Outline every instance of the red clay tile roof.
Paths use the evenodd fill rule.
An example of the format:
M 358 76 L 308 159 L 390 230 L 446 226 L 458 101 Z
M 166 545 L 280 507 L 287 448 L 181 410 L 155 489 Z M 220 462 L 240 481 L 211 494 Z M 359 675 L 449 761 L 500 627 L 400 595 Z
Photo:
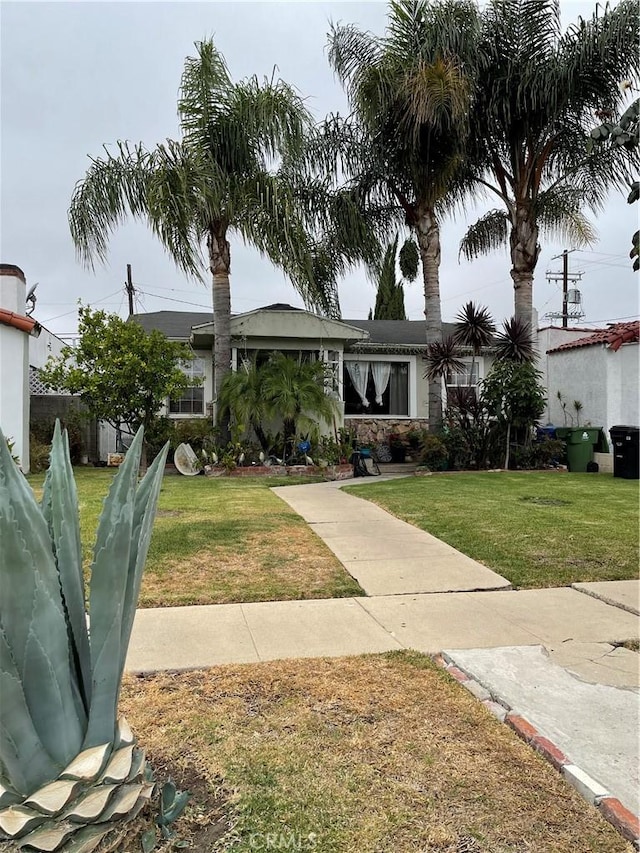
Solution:
M 640 340 L 640 321 L 632 321 L 632 322 L 612 324 L 608 329 L 598 331 L 582 338 L 565 343 L 548 351 L 550 353 L 599 344 L 603 344 L 613 351 L 617 351 L 624 343 L 637 342 Z

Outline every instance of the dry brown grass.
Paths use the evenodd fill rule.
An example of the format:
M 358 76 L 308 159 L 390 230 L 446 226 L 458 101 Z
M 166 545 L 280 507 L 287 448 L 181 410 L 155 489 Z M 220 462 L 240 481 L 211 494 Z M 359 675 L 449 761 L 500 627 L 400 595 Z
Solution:
M 122 706 L 152 761 L 189 786 L 195 775 L 197 792 L 180 829 L 192 838 L 194 850 L 210 851 L 216 838 L 221 849 L 240 851 L 267 849 L 268 838 L 281 845 L 270 849 L 318 850 L 327 853 L 611 853 L 631 852 L 631 847 L 536 754 L 424 656 L 412 652 L 352 658 L 273 662 L 258 665 L 226 666 L 200 672 L 126 678 Z
M 325 545 L 307 526 L 273 521 L 269 532 L 249 533 L 240 541 L 226 546 L 212 540 L 211 546 L 188 555 L 157 561 L 144 573 L 139 604 L 143 607 L 218 604 L 223 603 L 334 597 L 361 593 L 360 589 Z

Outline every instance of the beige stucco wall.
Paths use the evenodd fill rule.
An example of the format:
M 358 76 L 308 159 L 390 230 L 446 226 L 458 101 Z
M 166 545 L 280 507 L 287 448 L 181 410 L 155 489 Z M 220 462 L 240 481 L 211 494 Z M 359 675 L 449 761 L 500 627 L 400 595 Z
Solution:
M 276 339 L 297 338 L 307 342 L 318 341 L 323 349 L 329 341 L 342 341 L 346 339 L 363 340 L 368 339 L 368 333 L 346 324 L 303 311 L 273 311 L 269 310 L 238 315 L 231 319 L 231 330 L 234 338 L 250 338 L 252 342 L 260 338 L 268 339 L 270 348 L 277 348 Z

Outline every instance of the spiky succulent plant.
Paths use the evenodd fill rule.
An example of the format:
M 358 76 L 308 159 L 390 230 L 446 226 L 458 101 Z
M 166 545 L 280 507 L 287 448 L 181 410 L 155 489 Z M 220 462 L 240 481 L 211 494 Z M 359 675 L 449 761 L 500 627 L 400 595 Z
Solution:
M 13 460 L 0 431 L 0 838 L 11 849 L 81 853 L 113 849 L 151 796 L 154 788 L 142 750 L 138 749 L 125 720 L 117 718 L 119 690 L 168 449 L 161 452 L 139 484 L 138 473 L 143 437 L 139 431 L 113 481 L 99 523 L 89 586 L 89 618 L 86 613 L 77 496 L 69 455 L 68 438 L 57 422 L 40 506 Z

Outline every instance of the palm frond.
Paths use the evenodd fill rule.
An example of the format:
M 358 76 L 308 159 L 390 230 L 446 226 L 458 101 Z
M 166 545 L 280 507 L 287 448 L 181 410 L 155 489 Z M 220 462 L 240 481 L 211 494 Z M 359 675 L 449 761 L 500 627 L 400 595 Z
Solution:
M 614 6 L 596 6 L 590 20 L 581 19 L 567 29 L 560 41 L 559 52 L 561 59 L 558 68 L 563 77 L 558 81 L 564 92 L 568 93 L 574 106 L 585 106 L 591 110 L 606 108 L 618 112 L 623 104 L 624 95 L 619 88 L 620 81 L 629 77 L 637 79 L 640 72 L 640 54 L 637 47 L 640 37 L 640 19 L 637 0 L 622 0 Z
M 299 153 L 302 148 L 305 136 L 313 124 L 311 116 L 302 99 L 295 89 L 284 81 L 266 78 L 261 82 L 255 76 L 235 84 L 227 95 L 227 106 L 228 114 L 240 134 L 249 139 L 255 141 L 257 152 L 269 158 L 279 157 L 290 152 Z
M 83 180 L 79 181 L 74 188 L 68 215 L 71 234 L 79 259 L 88 267 L 93 268 L 95 259 L 104 263 L 106 259 L 108 239 L 111 234 L 129 215 L 145 220 L 147 212 L 146 205 L 148 184 L 152 170 L 152 157 L 140 144 L 131 149 L 127 143 L 117 142 L 118 154 L 112 155 L 105 146 L 106 157 L 91 159 L 91 164 Z
M 532 341 L 531 328 L 529 324 L 513 317 L 503 323 L 503 330 L 496 335 L 496 359 L 500 361 L 531 362 L 537 357 Z
M 431 381 L 444 377 L 449 373 L 463 373 L 465 370 L 465 365 L 459 355 L 459 351 L 457 345 L 451 336 L 441 341 L 432 342 L 428 345 L 426 354 L 427 370 L 424 376 Z
M 490 211 L 478 220 L 474 225 L 470 226 L 460 244 L 459 253 L 468 260 L 472 260 L 480 255 L 508 245 L 508 240 L 511 223 L 508 214 L 504 211 L 495 209 Z
M 488 308 L 484 306 L 477 306 L 470 300 L 461 310 L 456 317 L 453 339 L 456 344 L 470 347 L 476 355 L 480 354 L 482 348 L 488 346 L 492 341 L 495 331 L 495 325 Z
M 232 80 L 225 59 L 215 46 L 212 39 L 195 43 L 197 56 L 186 58 L 180 86 L 178 105 L 178 112 L 183 133 L 189 139 L 205 145 L 208 140 L 210 131 L 220 116 L 225 111 L 227 94 L 232 87 Z
M 400 92 L 403 104 L 400 108 L 400 127 L 418 141 L 426 126 L 446 133 L 457 126 L 466 128 L 466 120 L 469 114 L 471 91 L 471 82 L 456 61 L 437 59 L 434 63 L 420 62 L 406 73 L 402 80 Z
M 381 54 L 381 50 L 378 40 L 370 33 L 361 31 L 354 25 L 335 25 L 331 23 L 328 38 L 328 53 L 329 63 L 340 81 L 347 89 L 348 94 L 356 92 L 359 88 L 362 81 L 362 75 L 379 61 Z
M 579 190 L 561 185 L 543 192 L 538 196 L 535 207 L 536 220 L 539 228 L 547 234 L 562 243 L 578 246 L 587 246 L 593 244 L 597 239 L 597 233 L 594 227 L 584 215 L 581 209 L 584 196 Z

